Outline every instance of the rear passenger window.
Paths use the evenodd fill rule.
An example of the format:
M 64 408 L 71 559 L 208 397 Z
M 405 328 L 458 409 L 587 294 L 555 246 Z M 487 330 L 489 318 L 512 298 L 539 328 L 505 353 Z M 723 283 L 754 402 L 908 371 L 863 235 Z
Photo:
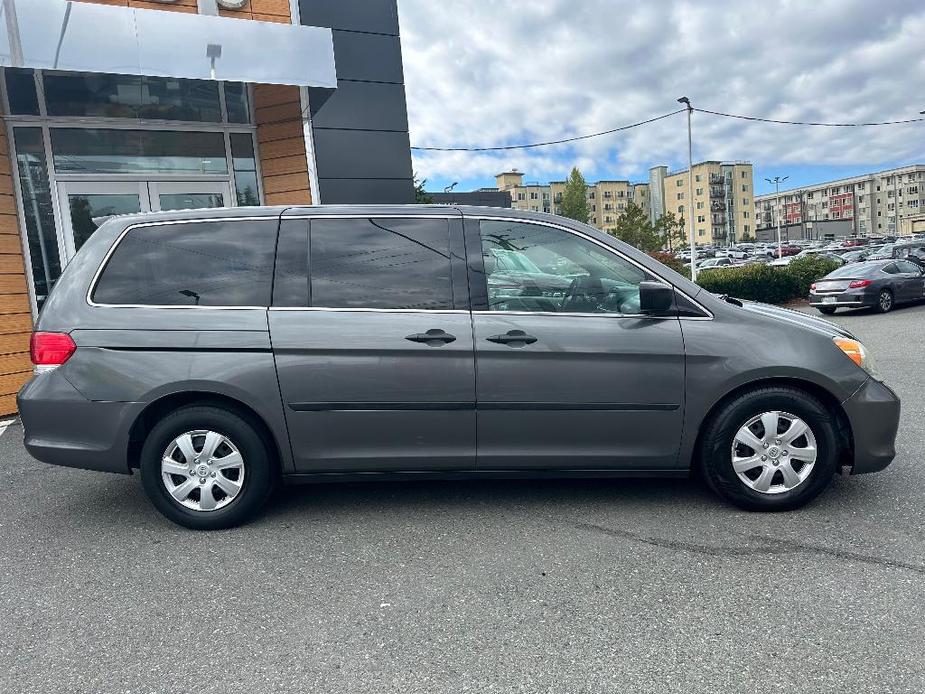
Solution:
M 179 223 L 138 227 L 127 232 L 107 262 L 92 296 L 96 303 L 171 306 L 269 306 L 277 221 L 242 220 L 234 221 Z
M 453 308 L 453 299 L 451 286 L 448 221 L 444 219 L 383 219 L 316 219 L 311 221 L 309 262 L 311 303 L 312 307 L 435 310 Z

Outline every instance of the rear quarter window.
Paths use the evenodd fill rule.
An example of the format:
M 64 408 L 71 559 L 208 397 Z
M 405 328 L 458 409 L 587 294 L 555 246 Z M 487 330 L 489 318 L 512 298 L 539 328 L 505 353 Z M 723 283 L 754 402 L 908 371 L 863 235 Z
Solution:
M 124 235 L 107 261 L 91 296 L 94 303 L 168 306 L 269 306 L 277 226 L 276 220 L 245 220 L 170 223 L 132 228 Z

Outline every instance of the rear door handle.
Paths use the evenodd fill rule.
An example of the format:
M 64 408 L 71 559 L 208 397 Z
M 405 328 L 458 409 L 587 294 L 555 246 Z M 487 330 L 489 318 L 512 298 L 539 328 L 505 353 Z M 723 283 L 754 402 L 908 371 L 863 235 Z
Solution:
M 441 346 L 452 342 L 457 339 L 454 335 L 447 333 L 441 329 L 431 329 L 423 333 L 418 333 L 406 336 L 405 340 L 425 344 L 429 346 Z
M 503 344 L 515 347 L 520 347 L 537 342 L 537 338 L 530 335 L 521 330 L 511 330 L 504 334 L 494 335 L 485 339 L 494 343 Z

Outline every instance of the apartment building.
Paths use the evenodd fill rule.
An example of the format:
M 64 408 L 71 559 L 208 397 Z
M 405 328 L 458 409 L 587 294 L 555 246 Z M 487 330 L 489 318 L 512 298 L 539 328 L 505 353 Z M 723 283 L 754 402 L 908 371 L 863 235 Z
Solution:
M 634 202 L 648 214 L 649 204 L 649 192 L 647 183 L 633 183 L 623 180 L 605 180 L 590 184 L 587 192 L 588 206 L 590 214 L 589 223 L 598 228 L 604 230 L 615 227 L 618 219 L 624 212 L 629 202 Z M 523 183 L 524 174 L 515 170 L 497 174 L 496 180 L 498 190 L 511 193 L 512 208 L 533 211 L 550 212 L 561 215 L 561 202 L 566 186 L 566 181 L 555 181 L 548 184 Z
M 780 224 L 792 228 L 799 225 L 803 237 L 813 237 L 814 222 L 833 220 L 851 220 L 851 234 L 856 236 L 881 235 L 899 235 L 910 232 L 912 226 L 903 222 L 925 211 L 925 165 L 917 164 L 803 187 L 755 197 L 755 215 L 759 229 L 766 229 Z
M 747 162 L 732 162 L 706 161 L 693 165 L 693 193 L 688 188 L 688 170 L 666 173 L 663 166 L 650 169 L 650 180 L 662 180 L 662 198 L 659 210 L 655 210 L 656 218 L 667 212 L 671 212 L 688 223 L 687 206 L 692 205 L 695 244 L 700 245 L 714 244 L 725 245 L 735 243 L 746 237 L 754 237 L 756 228 L 754 204 L 753 165 Z

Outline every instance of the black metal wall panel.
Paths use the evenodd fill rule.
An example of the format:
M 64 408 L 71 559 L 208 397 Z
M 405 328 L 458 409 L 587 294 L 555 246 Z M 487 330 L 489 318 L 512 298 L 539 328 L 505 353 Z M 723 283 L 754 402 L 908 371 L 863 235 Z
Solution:
M 328 204 L 351 204 L 359 200 L 367 204 L 408 204 L 408 182 L 404 179 L 391 180 L 387 179 L 319 179 L 319 185 L 321 198 Z
M 319 178 L 362 179 L 412 179 L 409 137 L 407 132 L 392 132 L 361 130 L 317 129 L 314 134 L 316 163 L 318 168 Z M 361 200 L 343 202 L 366 202 Z M 322 198 L 323 203 L 331 202 Z
M 318 111 L 313 113 L 312 122 L 315 129 L 354 129 L 408 132 L 408 123 L 404 85 L 387 83 L 340 81 L 337 89 L 332 91 Z
M 338 82 L 337 90 L 310 90 L 309 96 L 320 197 L 322 203 L 413 203 L 412 169 L 396 0 L 300 0 L 300 14 L 303 25 L 332 27 Z
M 351 31 L 399 35 L 398 14 L 396 0 L 300 0 L 300 15 L 302 24 L 312 26 L 328 27 L 334 29 L 343 29 Z
M 367 34 L 338 30 L 333 31 L 337 75 L 339 79 L 399 83 L 403 83 L 403 71 L 400 40 L 399 36 Z

